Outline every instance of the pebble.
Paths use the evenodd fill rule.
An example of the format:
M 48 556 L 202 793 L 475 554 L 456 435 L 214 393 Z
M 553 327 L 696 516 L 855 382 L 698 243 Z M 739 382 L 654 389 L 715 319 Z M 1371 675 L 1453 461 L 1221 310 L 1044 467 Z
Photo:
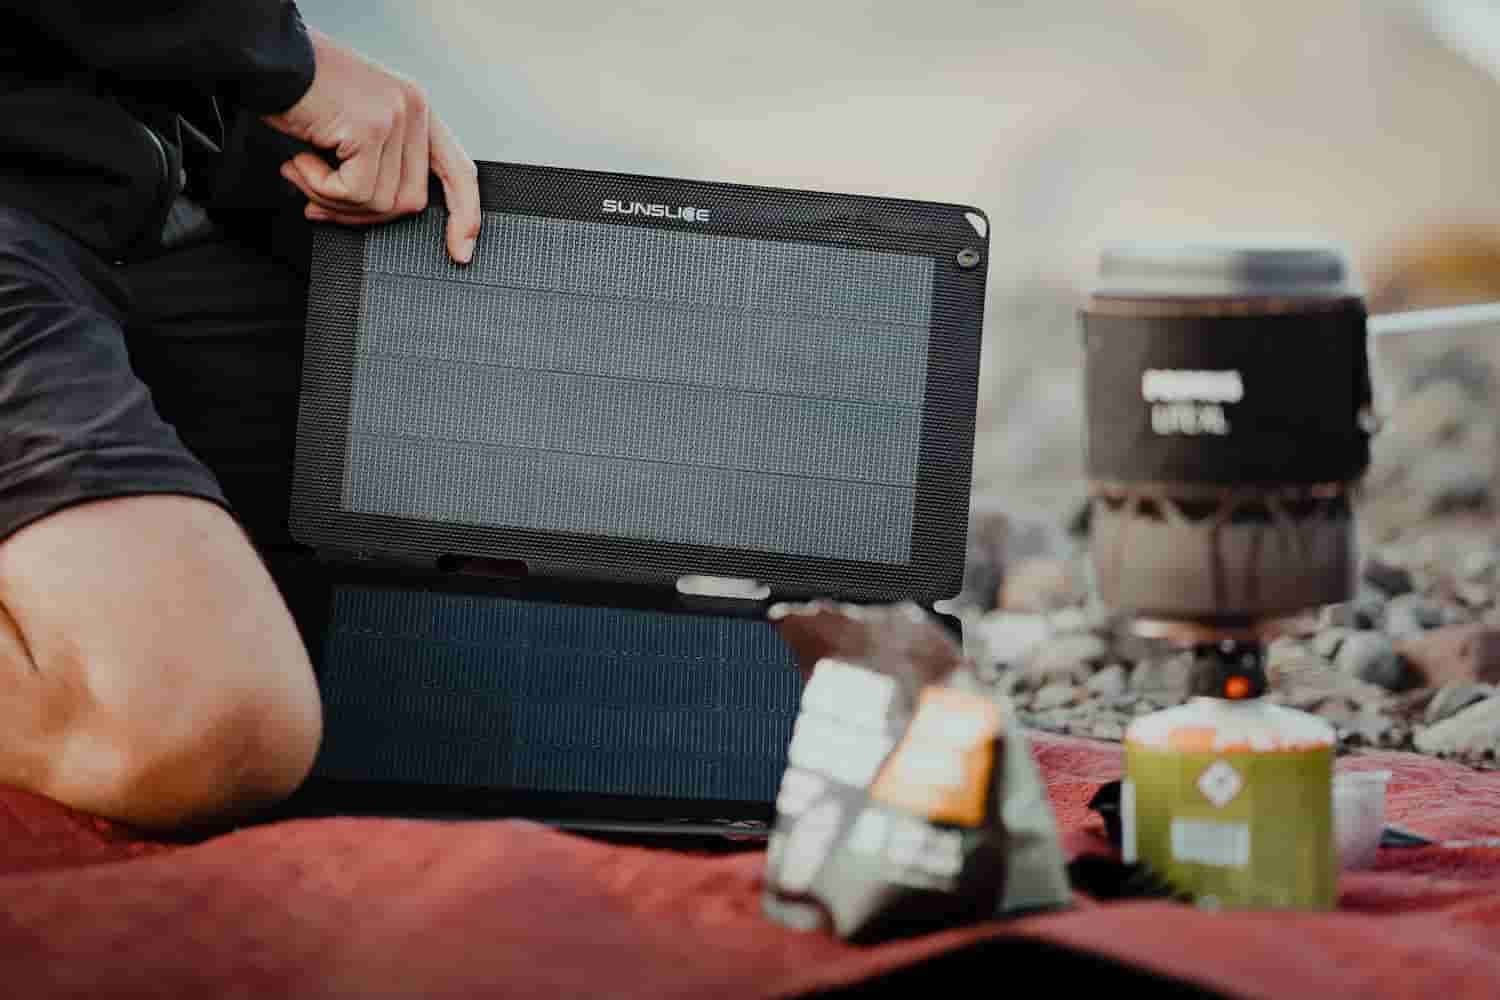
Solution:
M 1320 656 L 1327 660 L 1332 661 L 1336 658 L 1340 648 L 1346 639 L 1355 632 L 1356 628 L 1346 627 L 1323 628 L 1312 640 L 1312 649 Z
M 1063 679 L 1080 683 L 1088 679 L 1091 665 L 1109 656 L 1109 646 L 1103 638 L 1089 634 L 1054 636 L 1034 647 L 1026 659 L 1025 671 L 1040 684 Z
M 1079 719 L 1069 719 L 1066 724 L 1064 730 L 1069 735 L 1083 737 L 1089 737 L 1093 730 L 1095 723 L 1089 720 Z
M 1190 654 L 1178 654 L 1169 657 L 1149 660 L 1139 663 L 1131 674 L 1128 684 L 1131 690 L 1165 697 L 1169 700 L 1179 700 L 1187 696 L 1191 686 L 1192 658 Z
M 1421 683 L 1436 687 L 1444 685 L 1451 681 L 1464 681 L 1500 685 L 1500 628 L 1481 624 L 1449 626 L 1424 633 L 1400 644 L 1399 649 L 1411 664 Z
M 1449 532 L 1425 531 L 1400 536 L 1374 550 L 1361 568 L 1357 593 L 1346 602 L 1308 611 L 1289 632 L 1268 647 L 1269 701 L 1316 713 L 1336 727 L 1342 748 L 1415 749 L 1480 765 L 1500 758 L 1500 529 L 1491 534 L 1464 524 Z M 1123 740 L 1131 721 L 1188 699 L 1191 659 L 1171 644 L 1126 632 L 1125 621 L 1091 604 L 1079 593 L 1070 604 L 1035 613 L 993 612 L 977 622 L 988 641 L 981 648 L 1004 651 L 1019 669 L 1007 671 L 1002 683 L 1024 688 L 1019 718 L 1035 728 L 1111 741 Z
M 1478 468 L 1467 456 L 1437 453 L 1424 460 L 1416 474 L 1427 496 L 1429 513 L 1442 514 L 1481 509 L 1487 505 L 1490 497 L 1490 482 L 1485 470 Z
M 1052 631 L 1056 634 L 1062 635 L 1092 633 L 1107 633 L 1111 625 L 1110 616 L 1105 608 L 1100 607 L 1090 608 L 1066 608 L 1049 614 L 1047 618 Z
M 1165 640 L 1141 636 L 1126 631 L 1115 636 L 1111 641 L 1111 649 L 1115 658 L 1126 664 L 1137 664 L 1145 661 L 1168 658 L 1176 653 L 1177 648 Z
M 1409 671 L 1405 660 L 1397 651 L 1391 639 L 1382 633 L 1370 631 L 1352 632 L 1344 639 L 1338 650 L 1336 664 L 1343 673 L 1391 691 L 1403 690 L 1408 684 Z
M 1031 699 L 1030 708 L 1036 712 L 1043 712 L 1075 704 L 1081 696 L 1081 692 L 1077 685 L 1060 681 L 1056 681 L 1045 685 L 1035 692 Z
M 1412 593 L 1395 597 L 1386 605 L 1384 631 L 1393 637 L 1401 639 L 1420 634 L 1426 630 L 1444 624 L 1443 610 L 1421 595 Z
M 1119 696 L 1127 692 L 1129 677 L 1126 667 L 1119 664 L 1112 664 L 1095 673 L 1086 684 L 1087 691 L 1100 698 Z
M 1371 629 L 1379 627 L 1383 618 L 1384 600 L 1366 598 L 1359 600 L 1325 606 L 1319 610 L 1316 622 L 1316 628 L 1321 631 L 1336 628 L 1351 629 Z
M 1469 551 L 1459 558 L 1458 572 L 1462 579 L 1469 582 L 1487 582 L 1492 578 L 1497 564 L 1497 555 L 1493 549 L 1480 548 Z
M 1022 560 L 1006 568 L 997 603 L 1002 610 L 1017 612 L 1038 613 L 1058 610 L 1074 605 L 1083 597 L 1083 583 L 1073 565 L 1064 559 L 1038 556 Z
M 1394 721 L 1378 714 L 1367 712 L 1360 712 L 1337 726 L 1339 736 L 1351 746 L 1379 747 L 1388 747 L 1396 745 L 1400 742 Z
M 1424 714 L 1424 722 L 1428 725 L 1432 725 L 1456 714 L 1466 708 L 1493 695 L 1496 691 L 1492 686 L 1461 681 L 1453 681 L 1441 687 L 1429 702 Z
M 1419 731 L 1414 739 L 1417 749 L 1425 753 L 1446 756 L 1455 756 L 1472 762 L 1493 761 L 1500 746 L 1500 698 L 1488 698 L 1464 709 L 1444 720 Z
M 1466 581 L 1458 584 L 1456 588 L 1457 595 L 1468 607 L 1479 610 L 1489 607 L 1494 598 L 1494 591 L 1489 584 L 1480 582 Z
M 1126 727 L 1120 722 L 1114 719 L 1101 719 L 1094 722 L 1089 735 L 1096 739 L 1102 740 L 1117 741 L 1123 740 Z
M 1324 698 L 1314 706 L 1294 706 L 1307 710 L 1311 709 L 1318 715 L 1336 726 L 1346 725 L 1353 720 L 1358 713 L 1357 709 L 1349 699 L 1341 697 Z
M 1035 647 L 1048 638 L 1051 630 L 1045 616 L 1038 614 L 1019 614 L 1000 611 L 984 615 L 972 627 L 982 654 L 978 658 L 992 663 L 1013 664 L 1019 662 Z
M 1413 590 L 1413 580 L 1409 571 L 1404 568 L 1386 563 L 1378 559 L 1372 558 L 1366 562 L 1362 575 L 1363 580 L 1387 596 L 1392 597 L 1407 594 Z

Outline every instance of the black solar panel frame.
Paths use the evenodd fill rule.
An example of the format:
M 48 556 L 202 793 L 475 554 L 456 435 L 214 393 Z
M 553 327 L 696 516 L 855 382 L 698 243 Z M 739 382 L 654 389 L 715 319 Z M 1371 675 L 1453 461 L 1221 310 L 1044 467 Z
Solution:
M 926 604 L 956 595 L 962 584 L 972 469 L 980 350 L 989 246 L 969 218 L 984 215 L 971 206 L 481 161 L 478 182 L 484 211 L 929 257 L 935 266 L 910 559 L 901 564 L 833 559 L 610 536 L 458 524 L 348 511 L 342 508 L 357 336 L 365 285 L 364 259 L 369 230 L 324 226 L 315 233 L 291 518 L 293 537 L 333 558 L 433 567 L 447 556 L 524 562 L 530 575 L 553 579 L 669 586 L 685 574 L 748 578 L 767 583 L 778 597 L 828 595 L 855 601 L 914 600 Z M 600 213 L 605 198 L 708 209 L 708 223 Z

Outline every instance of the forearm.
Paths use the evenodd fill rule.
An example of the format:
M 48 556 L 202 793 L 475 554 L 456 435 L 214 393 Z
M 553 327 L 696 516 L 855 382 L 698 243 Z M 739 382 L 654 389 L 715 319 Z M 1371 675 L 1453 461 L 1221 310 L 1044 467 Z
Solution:
M 231 102 L 256 113 L 277 113 L 300 100 L 312 82 L 315 67 L 312 48 L 295 4 L 287 0 L 143 0 L 127 3 L 116 0 L 12 0 L 12 10 L 28 19 L 67 48 L 79 61 L 108 77 L 128 83 L 188 86 L 219 93 Z

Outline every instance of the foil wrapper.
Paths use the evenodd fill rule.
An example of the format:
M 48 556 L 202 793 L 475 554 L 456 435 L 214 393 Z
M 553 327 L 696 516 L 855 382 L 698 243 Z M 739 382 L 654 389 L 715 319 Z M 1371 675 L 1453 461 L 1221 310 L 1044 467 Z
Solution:
M 852 941 L 871 942 L 1065 906 L 1072 898 L 1054 817 L 1025 737 L 1007 698 L 978 677 L 951 628 L 914 603 L 872 607 L 821 602 L 773 605 L 768 614 L 796 655 L 805 683 L 767 855 L 763 907 L 769 918 L 798 929 L 824 931 Z

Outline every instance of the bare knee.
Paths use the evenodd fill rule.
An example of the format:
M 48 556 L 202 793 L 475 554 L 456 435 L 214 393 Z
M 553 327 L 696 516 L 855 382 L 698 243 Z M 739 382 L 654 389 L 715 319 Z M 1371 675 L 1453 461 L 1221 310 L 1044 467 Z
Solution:
M 293 792 L 311 768 L 321 737 L 321 710 L 315 686 L 284 683 L 285 673 L 277 670 L 260 683 L 216 683 L 212 676 L 175 685 L 166 697 L 103 698 L 98 691 L 72 692 L 77 704 L 58 715 L 67 719 L 49 738 L 50 758 L 45 779 L 37 790 L 76 808 L 148 827 L 173 827 L 230 818 L 270 804 Z M 161 664 L 137 665 L 118 663 L 103 669 L 96 663 L 82 670 L 83 675 L 118 672 L 151 675 Z
M 0 549 L 0 603 L 13 635 L 11 664 L 0 663 L 0 705 L 0 782 L 22 785 L 84 810 L 148 826 L 171 826 L 223 818 L 270 803 L 293 790 L 310 769 L 321 735 L 321 712 L 315 680 L 297 630 L 271 579 L 231 517 L 209 503 L 178 497 L 145 497 L 72 507 L 10 537 Z

